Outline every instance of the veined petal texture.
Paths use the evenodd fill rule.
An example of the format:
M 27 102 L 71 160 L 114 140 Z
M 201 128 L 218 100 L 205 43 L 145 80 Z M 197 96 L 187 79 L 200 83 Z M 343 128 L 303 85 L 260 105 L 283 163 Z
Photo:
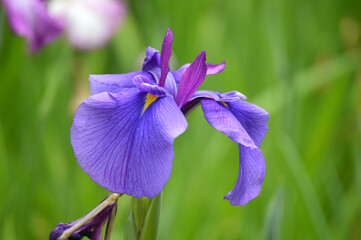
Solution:
M 237 101 L 227 102 L 228 109 L 232 112 L 246 130 L 257 146 L 259 147 L 265 136 L 268 129 L 268 124 L 269 114 L 263 109 L 253 104 L 242 100 Z
M 184 132 L 188 126 L 184 116 L 175 103 L 171 96 L 159 97 L 143 111 L 147 92 L 128 92 L 126 93 L 102 93 L 91 96 L 80 105 L 75 115 L 71 133 L 71 140 L 75 155 L 81 168 L 97 183 L 112 192 L 123 193 L 137 197 L 147 196 L 151 198 L 160 193 L 170 176 L 174 154 L 172 144 L 175 138 Z

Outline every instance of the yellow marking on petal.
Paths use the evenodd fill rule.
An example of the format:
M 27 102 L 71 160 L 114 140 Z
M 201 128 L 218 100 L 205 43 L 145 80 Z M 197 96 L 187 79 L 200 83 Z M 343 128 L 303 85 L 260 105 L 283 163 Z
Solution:
M 227 106 L 227 104 L 225 102 L 221 101 L 219 102 L 224 105 L 226 108 Z
M 144 114 L 144 111 L 148 108 L 150 104 L 154 102 L 158 97 L 151 94 L 149 92 L 146 97 L 146 101 L 144 106 L 142 114 L 143 112 Z

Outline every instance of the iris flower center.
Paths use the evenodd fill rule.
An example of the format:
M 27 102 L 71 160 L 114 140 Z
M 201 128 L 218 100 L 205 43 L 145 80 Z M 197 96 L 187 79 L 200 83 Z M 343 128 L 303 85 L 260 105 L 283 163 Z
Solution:
M 151 94 L 149 92 L 146 97 L 145 106 L 144 104 L 143 112 L 144 114 L 144 111 L 148 108 L 150 104 L 154 102 L 158 97 Z

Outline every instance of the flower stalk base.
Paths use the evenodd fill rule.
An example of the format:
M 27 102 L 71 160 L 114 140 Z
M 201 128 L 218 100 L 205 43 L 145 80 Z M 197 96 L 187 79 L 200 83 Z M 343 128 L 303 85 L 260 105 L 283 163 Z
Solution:
M 162 200 L 162 193 L 161 193 L 153 199 L 145 197 L 138 198 L 132 197 L 129 215 L 128 218 L 125 229 L 125 233 L 124 240 L 156 240 L 157 238 L 158 230 Z

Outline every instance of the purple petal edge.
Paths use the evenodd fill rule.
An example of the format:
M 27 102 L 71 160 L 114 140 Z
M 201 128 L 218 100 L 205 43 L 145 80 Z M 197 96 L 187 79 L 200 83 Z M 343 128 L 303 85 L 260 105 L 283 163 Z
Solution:
M 218 102 L 212 99 L 204 98 L 200 100 L 205 117 L 212 127 L 225 134 L 235 142 L 239 143 L 239 175 L 235 186 L 225 197 L 233 205 L 243 205 L 258 196 L 261 190 L 262 183 L 265 176 L 266 167 L 263 155 L 259 147 L 267 131 L 268 113 L 257 106 L 249 103 L 243 100 L 228 102 Z
M 221 72 L 225 69 L 226 63 L 226 61 L 221 62 L 223 63 L 217 64 L 211 64 L 207 63 L 207 75 L 212 75 L 217 74 Z
M 266 164 L 262 153 L 260 149 L 258 148 L 251 149 L 251 148 L 239 144 L 239 171 L 237 180 L 235 185 L 233 189 L 223 198 L 229 200 L 230 204 L 237 206 L 238 205 L 244 205 L 259 195 L 265 175 L 266 171 Z
M 167 93 L 166 89 L 163 88 L 155 84 L 151 84 L 151 80 L 145 76 L 141 75 L 136 75 L 138 76 L 133 77 L 133 81 L 136 86 L 137 86 L 139 90 L 143 92 L 147 92 L 153 95 L 158 97 L 162 97 L 166 95 Z

